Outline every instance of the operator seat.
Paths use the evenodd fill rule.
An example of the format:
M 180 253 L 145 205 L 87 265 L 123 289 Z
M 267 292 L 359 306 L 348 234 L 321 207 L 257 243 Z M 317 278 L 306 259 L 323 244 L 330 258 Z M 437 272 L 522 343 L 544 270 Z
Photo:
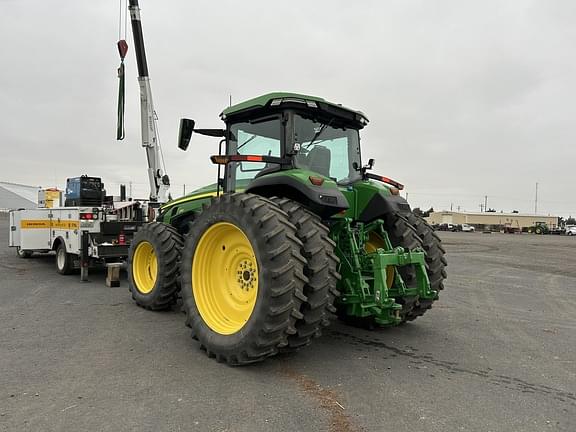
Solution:
M 331 153 L 329 149 L 323 146 L 317 145 L 307 154 L 307 162 L 308 168 L 312 171 L 316 172 L 326 177 L 330 177 Z

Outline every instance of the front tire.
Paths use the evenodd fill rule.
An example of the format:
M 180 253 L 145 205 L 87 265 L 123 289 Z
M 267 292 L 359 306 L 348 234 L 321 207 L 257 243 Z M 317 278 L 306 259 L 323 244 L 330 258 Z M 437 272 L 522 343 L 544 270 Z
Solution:
M 181 273 L 183 306 L 186 316 L 186 325 L 192 329 L 192 337 L 197 340 L 209 356 L 232 365 L 240 365 L 261 361 L 287 346 L 289 336 L 297 333 L 296 322 L 304 317 L 300 310 L 306 298 L 303 292 L 307 279 L 304 273 L 305 260 L 300 251 L 302 246 L 296 235 L 296 228 L 288 219 L 287 214 L 271 201 L 252 193 L 229 194 L 213 199 L 192 224 L 190 233 L 186 238 L 182 255 Z
M 176 302 L 178 289 L 178 267 L 183 241 L 179 233 L 169 225 L 157 222 L 150 222 L 142 227 L 134 236 L 130 248 L 127 262 L 129 289 L 136 304 L 150 310 L 160 310 L 169 308 Z

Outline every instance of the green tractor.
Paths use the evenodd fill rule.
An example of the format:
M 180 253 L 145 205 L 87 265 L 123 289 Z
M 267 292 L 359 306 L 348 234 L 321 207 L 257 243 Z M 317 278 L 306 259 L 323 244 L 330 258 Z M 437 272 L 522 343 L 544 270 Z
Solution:
M 546 222 L 540 222 L 538 221 L 532 226 L 526 228 L 526 232 L 540 235 L 543 234 L 548 234 L 550 233 L 550 229 L 547 224 Z
M 398 193 L 404 186 L 388 178 L 371 173 L 373 160 L 362 166 L 359 133 L 369 122 L 364 114 L 317 97 L 288 93 L 271 93 L 227 108 L 220 114 L 226 129 L 196 129 L 193 120 L 183 119 L 180 124 L 179 147 L 184 150 L 188 147 L 192 133 L 220 137 L 220 152 L 210 158 L 218 167 L 217 182 L 161 206 L 155 221 L 144 226 L 135 236 L 130 248 L 128 264 L 130 290 L 137 305 L 153 310 L 169 308 L 181 294 L 187 325 L 209 356 L 233 365 L 257 362 L 280 352 L 294 351 L 309 344 L 335 316 L 353 323 L 372 327 L 398 325 L 423 315 L 438 297 L 446 277 L 444 250 L 438 237 L 423 219 L 413 214 L 409 205 Z

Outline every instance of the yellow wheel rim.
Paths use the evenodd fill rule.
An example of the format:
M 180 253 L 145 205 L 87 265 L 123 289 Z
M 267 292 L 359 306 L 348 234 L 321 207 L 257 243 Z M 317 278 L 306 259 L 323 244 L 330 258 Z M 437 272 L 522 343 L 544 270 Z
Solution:
M 152 291 L 156 283 L 158 266 L 157 259 L 153 245 L 149 241 L 144 241 L 139 243 L 135 250 L 132 262 L 132 272 L 135 284 L 138 291 L 143 294 L 147 294 Z
M 385 243 L 383 239 L 377 234 L 370 231 L 368 240 L 365 244 L 364 250 L 368 253 L 373 253 L 377 251 L 377 249 L 385 247 Z M 388 288 L 392 287 L 394 280 L 394 266 L 387 266 L 386 271 L 386 283 Z
M 205 231 L 198 243 L 192 264 L 192 290 L 198 310 L 203 320 L 208 327 L 215 332 L 224 335 L 229 335 L 237 332 L 244 326 L 251 316 L 256 304 L 259 282 L 258 266 L 254 251 L 249 240 L 242 230 L 230 223 L 221 222 L 213 225 Z

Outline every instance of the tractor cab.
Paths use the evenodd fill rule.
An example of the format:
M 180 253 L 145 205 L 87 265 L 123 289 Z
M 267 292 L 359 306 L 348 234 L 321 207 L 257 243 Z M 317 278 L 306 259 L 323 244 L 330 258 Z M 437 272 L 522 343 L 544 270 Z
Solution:
M 222 112 L 221 117 L 227 124 L 227 138 L 226 155 L 256 155 L 277 157 L 283 160 L 257 163 L 249 160 L 231 163 L 227 171 L 227 187 L 232 187 L 264 174 L 284 169 L 300 169 L 313 172 L 341 184 L 349 183 L 359 179 L 360 154 L 359 131 L 369 122 L 362 112 L 351 110 L 316 97 L 289 93 L 271 93 L 228 108 Z
M 291 93 L 270 93 L 227 108 L 219 115 L 226 125 L 226 129 L 197 129 L 193 120 L 181 119 L 178 147 L 184 150 L 188 147 L 192 133 L 222 137 L 219 154 L 211 157 L 212 162 L 219 165 L 216 187 L 216 194 L 232 192 L 247 192 L 269 197 L 282 196 L 298 201 L 322 217 L 329 217 L 349 209 L 350 200 L 354 199 L 348 191 L 350 186 L 356 187 L 361 180 L 372 179 L 389 185 L 396 196 L 403 186 L 389 178 L 368 173 L 374 162 L 371 158 L 366 166 L 362 167 L 359 131 L 367 125 L 368 119 L 362 112 L 353 110 L 317 97 Z M 372 192 L 378 191 L 371 187 Z
M 221 114 L 221 118 L 226 124 L 226 129 L 221 132 L 226 145 L 225 157 L 213 158 L 213 162 L 226 166 L 222 185 L 225 191 L 244 190 L 253 179 L 278 171 L 296 169 L 307 171 L 317 174 L 321 178 L 329 179 L 339 184 L 348 184 L 360 179 L 360 154 L 359 131 L 369 122 L 364 114 L 326 101 L 321 98 L 291 93 L 270 93 L 227 108 Z M 214 130 L 192 129 L 190 131 L 214 136 Z M 180 142 L 190 139 L 181 135 Z

